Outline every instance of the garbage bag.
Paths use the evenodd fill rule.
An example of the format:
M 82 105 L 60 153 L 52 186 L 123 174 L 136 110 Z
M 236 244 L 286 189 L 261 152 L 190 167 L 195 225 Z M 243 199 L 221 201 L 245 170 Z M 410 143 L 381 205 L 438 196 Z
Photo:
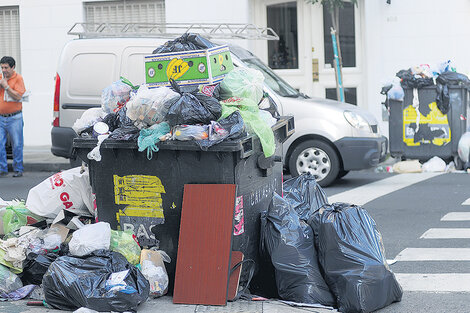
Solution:
M 13 273 L 6 267 L 2 265 L 0 265 L 0 295 L 5 294 L 7 294 L 20 288 L 24 286 L 21 280 L 17 275 Z
M 466 75 L 449 71 L 447 71 L 440 74 L 436 79 L 436 104 L 439 109 L 443 114 L 447 114 L 450 109 L 450 98 L 448 86 L 457 86 L 466 88 L 470 90 L 470 80 Z
M 135 235 L 131 232 L 119 231 L 111 230 L 110 246 L 110 250 L 113 251 L 118 252 L 125 256 L 129 263 L 135 265 L 139 263 L 140 259 L 141 249 L 138 243 Z
M 209 125 L 178 125 L 172 128 L 172 140 L 176 140 L 184 141 L 195 140 L 209 139 Z
M 401 86 L 404 88 L 422 88 L 422 87 L 434 85 L 434 82 L 432 77 L 424 77 L 412 74 L 411 68 L 407 70 L 401 70 L 395 75 L 401 79 Z
M 359 206 L 343 203 L 336 203 L 323 206 L 313 218 L 317 219 L 316 223 L 309 223 L 318 235 L 319 244 L 318 255 L 319 261 L 325 275 L 325 279 L 336 298 L 339 311 L 344 312 L 371 312 L 387 306 L 393 302 L 400 301 L 402 296 L 402 289 L 387 263 L 381 234 L 378 230 L 375 222 L 365 209 Z
M 168 87 L 162 87 L 150 89 L 145 85 L 141 85 L 137 92 L 129 101 L 126 105 L 127 111 L 127 115 L 139 129 L 145 128 L 164 121 L 169 109 L 180 97 L 180 95 Z
M 264 75 L 260 71 L 249 68 L 237 67 L 226 75 L 220 85 L 221 99 L 227 99 L 233 97 L 245 98 L 250 99 L 257 105 L 263 97 Z
M 208 138 L 195 141 L 200 147 L 203 151 L 207 151 L 210 147 L 219 143 L 223 141 L 237 139 L 241 137 L 246 136 L 246 132 L 245 125 L 243 119 L 238 111 L 236 111 L 227 117 L 218 121 L 219 122 L 211 121 L 211 125 L 208 125 Z
M 285 199 L 274 193 L 273 198 L 270 204 L 268 211 L 262 213 L 261 242 L 262 250 L 267 251 L 270 256 L 275 269 L 275 273 L 276 283 L 280 297 L 285 300 L 303 303 L 318 303 L 328 306 L 334 306 L 335 300 L 323 278 L 318 264 L 317 255 L 314 245 L 312 230 L 308 224 L 299 218 L 298 214 Z
M 96 123 L 100 121 L 106 116 L 106 112 L 103 111 L 102 108 L 90 108 L 84 112 L 80 118 L 75 121 L 72 127 L 74 131 L 78 134 L 90 127 L 91 127 Z
M 32 252 L 27 255 L 26 259 L 23 263 L 23 271 L 21 275 L 21 279 L 25 285 L 29 284 L 40 285 L 42 284 L 42 280 L 44 275 L 47 271 L 52 262 L 56 260 L 60 255 L 56 253 L 38 254 Z
M 141 130 L 138 139 L 138 151 L 143 152 L 141 151 L 147 150 L 147 158 L 151 161 L 154 152 L 158 152 L 159 148 L 156 144 L 162 139 L 162 137 L 170 132 L 170 127 L 167 122 L 163 122 L 158 124 L 152 125 L 150 128 L 146 129 L 145 128 Z
M 306 221 L 310 218 L 312 214 L 325 204 L 328 203 L 326 194 L 316 181 L 314 176 L 309 173 L 283 181 L 283 197 L 292 207 L 297 213 L 300 218 Z
M 465 163 L 469 163 L 470 161 L 470 132 L 465 132 L 461 137 L 459 140 L 458 145 L 458 154 L 460 159 Z
M 194 33 L 186 33 L 181 36 L 175 39 L 176 40 L 169 41 L 155 49 L 152 54 L 155 54 L 173 52 L 187 51 L 192 50 L 199 50 L 211 48 L 217 46 L 213 43 L 199 35 Z
M 132 87 L 120 80 L 114 82 L 103 90 L 101 96 L 101 106 L 103 111 L 107 113 L 117 112 L 121 108 L 126 104 L 130 97 L 130 93 L 132 89 Z
M 126 140 L 135 141 L 139 137 L 140 129 L 137 127 L 133 125 L 127 126 L 128 125 L 124 125 L 116 129 L 110 134 L 108 138 L 110 139 L 119 140 Z
M 10 205 L 5 208 L 5 212 L 3 216 L 3 227 L 5 234 L 12 232 L 19 229 L 23 226 L 34 224 L 45 219 L 38 215 L 33 213 L 27 209 L 23 201 L 19 201 Z
M 81 257 L 63 256 L 56 259 L 50 266 L 43 278 L 42 283 L 47 304 L 58 309 L 72 311 L 81 307 L 86 307 L 98 311 L 113 311 L 117 312 L 136 311 L 138 305 L 147 300 L 149 293 L 149 282 L 137 268 L 129 263 L 123 255 L 117 252 L 98 250 L 87 256 Z
M 150 285 L 150 295 L 156 297 L 162 296 L 167 293 L 168 286 L 169 280 L 165 266 L 163 262 L 170 263 L 171 261 L 170 257 L 164 251 L 160 250 L 155 251 L 151 250 L 143 249 L 141 253 L 141 258 L 140 263 L 143 276 L 149 281 Z
M 111 230 L 109 223 L 105 222 L 98 222 L 100 223 L 86 225 L 79 229 L 74 232 L 71 239 L 69 244 L 69 248 L 71 255 L 78 256 L 83 256 L 91 253 L 96 250 L 105 249 L 109 249 L 110 246 Z
M 31 189 L 28 194 L 26 205 L 31 212 L 37 215 L 49 218 L 54 218 L 63 210 L 71 211 L 78 215 L 85 215 L 92 216 L 94 213 L 93 201 L 88 169 L 82 172 L 81 167 L 76 167 L 68 170 L 56 173 Z
M 243 98 L 233 97 L 228 99 L 221 101 L 222 107 L 222 119 L 228 116 L 234 112 L 239 111 L 247 128 L 249 133 L 253 133 L 257 135 L 260 140 L 265 157 L 269 157 L 273 155 L 275 150 L 275 143 L 274 134 L 271 127 L 270 128 L 259 114 L 259 109 L 256 102 L 248 98 Z
M 172 88 L 182 96 L 170 107 L 165 118 L 171 126 L 182 125 L 187 124 L 191 125 L 196 124 L 209 124 L 212 120 L 216 121 L 221 115 L 222 110 L 221 105 L 214 97 L 211 97 L 199 92 L 197 87 L 193 88 L 189 87 L 182 87 L 181 89 L 173 79 L 170 82 Z
M 436 156 L 433 157 L 422 165 L 422 171 L 425 172 L 445 172 L 446 168 L 447 165 L 445 161 L 440 158 Z

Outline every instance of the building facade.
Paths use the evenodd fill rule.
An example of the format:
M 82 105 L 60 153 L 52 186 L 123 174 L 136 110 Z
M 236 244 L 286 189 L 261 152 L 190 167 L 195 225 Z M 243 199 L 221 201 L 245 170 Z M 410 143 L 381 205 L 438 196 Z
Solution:
M 57 0 L 0 0 L 0 54 L 13 56 L 17 61 L 17 71 L 24 76 L 26 87 L 31 93 L 30 102 L 24 103 L 25 135 L 25 146 L 50 145 L 50 135 L 55 73 L 61 50 L 65 43 L 77 38 L 66 34 L 75 22 L 201 23 L 250 23 L 260 26 L 273 28 L 280 36 L 280 41 L 248 40 L 239 40 L 235 42 L 252 51 L 294 87 L 309 96 L 335 98 L 335 76 L 332 64 L 332 50 L 330 32 L 331 21 L 328 11 L 319 4 L 313 5 L 302 0 L 234 0 L 111 0 L 107 1 Z M 367 109 L 373 113 L 380 122 L 382 133 L 388 134 L 388 123 L 382 120 L 382 102 L 385 98 L 379 93 L 383 84 L 392 79 L 397 71 L 421 64 L 433 65 L 450 59 L 458 71 L 466 74 L 470 74 L 470 60 L 467 56 L 470 46 L 470 2 L 466 0 L 441 1 L 435 0 L 377 0 L 373 1 L 359 0 L 357 7 L 347 2 L 340 16 L 340 38 L 343 60 L 343 72 L 346 101 Z

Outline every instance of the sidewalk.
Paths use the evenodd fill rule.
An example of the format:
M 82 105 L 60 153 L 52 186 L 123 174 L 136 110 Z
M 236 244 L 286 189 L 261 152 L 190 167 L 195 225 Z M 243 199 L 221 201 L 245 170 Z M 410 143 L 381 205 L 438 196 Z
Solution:
M 50 146 L 25 146 L 23 153 L 23 160 L 24 168 L 25 172 L 40 172 L 44 171 L 57 172 L 61 170 L 68 169 L 70 168 L 70 163 L 68 159 L 60 157 L 56 157 L 51 153 Z M 9 170 L 12 171 L 11 165 L 13 160 L 9 159 L 8 158 Z
M 150 299 L 146 302 L 140 305 L 137 310 L 138 313 L 166 312 L 189 313 L 203 312 L 246 313 L 267 313 L 304 312 L 327 313 L 339 312 L 336 310 L 332 310 L 321 308 L 293 307 L 276 300 L 260 301 L 251 301 L 240 300 L 233 302 L 228 302 L 226 306 L 184 305 L 186 304 L 173 304 L 171 296 L 165 296 L 155 299 Z M 0 312 L 42 313 L 53 313 L 68 312 L 54 309 L 47 309 L 44 307 L 32 307 L 26 305 L 28 300 L 19 300 L 21 301 L 0 302 Z

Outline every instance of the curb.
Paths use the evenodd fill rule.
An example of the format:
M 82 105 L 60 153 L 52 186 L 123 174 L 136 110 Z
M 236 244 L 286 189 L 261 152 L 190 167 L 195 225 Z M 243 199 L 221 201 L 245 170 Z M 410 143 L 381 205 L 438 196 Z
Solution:
M 69 163 L 25 163 L 24 165 L 23 163 L 24 171 L 27 172 L 58 172 L 62 170 L 70 169 L 71 167 Z M 9 162 L 8 167 L 9 171 L 13 172 L 12 164 L 10 163 Z

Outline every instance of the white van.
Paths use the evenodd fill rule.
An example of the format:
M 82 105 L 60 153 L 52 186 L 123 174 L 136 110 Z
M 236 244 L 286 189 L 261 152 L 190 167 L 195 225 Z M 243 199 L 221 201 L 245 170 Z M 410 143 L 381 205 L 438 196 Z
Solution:
M 278 76 L 252 53 L 238 46 L 229 44 L 235 66 L 256 68 L 264 74 L 266 91 L 272 103 L 276 105 L 280 115 L 293 115 L 295 122 L 295 132 L 284 144 L 284 166 L 294 176 L 308 172 L 313 174 L 321 186 L 326 186 L 345 175 L 351 170 L 360 170 L 374 167 L 385 158 L 387 147 L 387 139 L 380 134 L 377 121 L 371 113 L 359 107 L 335 101 L 317 98 L 311 98 L 300 93 Z M 71 159 L 72 163 L 76 162 L 72 150 L 72 143 L 77 134 L 70 128 L 86 109 L 100 106 L 101 91 L 121 76 L 126 77 L 135 85 L 145 83 L 144 57 L 168 40 L 152 38 L 107 38 L 75 39 L 66 44 L 61 54 L 56 77 L 54 104 L 54 118 L 52 132 L 52 154 Z

